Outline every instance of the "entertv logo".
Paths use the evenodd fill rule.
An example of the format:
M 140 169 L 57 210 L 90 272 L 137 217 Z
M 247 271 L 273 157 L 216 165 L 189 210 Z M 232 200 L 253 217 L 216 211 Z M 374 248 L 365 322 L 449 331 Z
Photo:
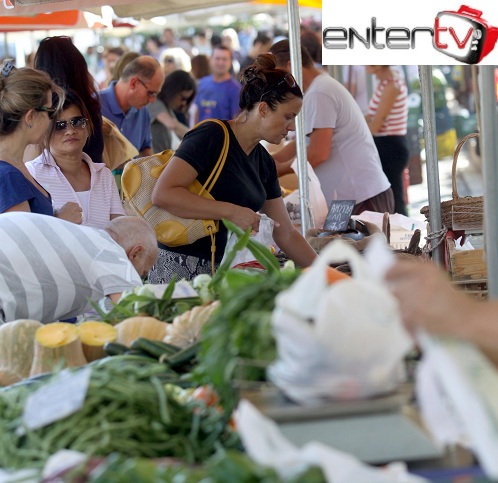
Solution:
M 498 37 L 498 29 L 483 17 L 483 11 L 463 4 L 457 9 L 440 10 L 436 15 L 432 14 L 432 22 L 427 27 L 420 23 L 410 26 L 399 23 L 388 23 L 392 16 L 384 16 L 380 14 L 373 15 L 363 26 L 357 20 L 353 26 L 343 26 L 323 27 L 323 50 L 325 63 L 337 64 L 346 63 L 363 64 L 436 64 L 442 62 L 441 53 L 461 63 L 472 64 L 481 63 L 486 56 L 494 51 Z M 348 52 L 348 62 L 336 61 L 344 52 Z M 489 63 L 493 65 L 498 64 L 498 60 L 495 55 Z M 358 57 L 366 58 L 363 62 L 353 61 Z M 410 51 L 410 56 L 414 59 L 409 61 L 406 51 Z M 337 58 L 332 62 L 328 62 L 327 57 Z M 400 58 L 401 53 L 405 58 Z

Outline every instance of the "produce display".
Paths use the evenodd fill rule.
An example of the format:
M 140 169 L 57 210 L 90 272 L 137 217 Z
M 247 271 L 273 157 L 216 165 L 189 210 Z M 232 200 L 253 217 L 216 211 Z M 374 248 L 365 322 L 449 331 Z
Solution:
M 1 365 L 0 371 L 0 409 L 0 468 L 10 470 L 31 468 L 41 470 L 50 456 L 63 449 L 77 451 L 86 455 L 86 462 L 42 481 L 91 482 L 139 481 L 144 482 L 238 482 L 325 481 L 318 468 L 304 468 L 300 475 L 282 480 L 273 469 L 256 464 L 245 454 L 231 416 L 238 402 L 238 380 L 264 381 L 265 365 L 275 358 L 275 343 L 271 331 L 271 316 L 277 294 L 291 285 L 301 273 L 289 262 L 282 269 L 277 259 L 270 251 L 250 238 L 250 234 L 227 222 L 226 226 L 240 238 L 213 277 L 206 275 L 198 276 L 191 285 L 198 295 L 173 299 L 176 281 L 171 281 L 160 297 L 146 285 L 126 294 L 109 309 L 101 305 L 94 306 L 99 320 L 87 320 L 74 324 L 59 322 L 44 324 L 30 320 L 20 320 L 0 326 Z M 50 406 L 72 399 L 72 393 L 56 392 L 64 377 L 87 381 L 79 389 L 83 391 L 80 405 L 60 415 Z M 236 252 L 247 247 L 252 251 L 261 269 L 249 268 L 229 269 Z M 55 399 L 43 401 L 45 421 L 36 425 L 29 422 L 27 407 L 54 391 Z

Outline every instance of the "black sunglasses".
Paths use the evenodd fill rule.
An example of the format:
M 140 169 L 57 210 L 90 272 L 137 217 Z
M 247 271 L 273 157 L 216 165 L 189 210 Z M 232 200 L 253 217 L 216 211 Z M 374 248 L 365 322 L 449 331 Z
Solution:
M 74 117 L 67 121 L 57 121 L 55 124 L 55 131 L 62 131 L 67 129 L 69 123 L 73 128 L 78 129 L 85 129 L 87 125 L 87 120 L 86 118 L 82 116 L 77 116 L 79 117 Z
M 34 108 L 35 111 L 40 112 L 47 112 L 49 119 L 52 119 L 55 112 L 56 112 L 56 108 L 50 107 L 40 106 L 42 107 L 38 107 Z
M 156 97 L 159 93 L 160 92 L 154 91 L 150 91 L 147 86 L 142 80 L 137 77 L 137 79 L 143 86 L 146 90 L 148 95 L 148 97 Z
M 291 74 L 287 73 L 286 73 L 283 79 L 280 81 L 270 89 L 265 92 L 261 95 L 259 103 L 263 101 L 263 97 L 277 89 L 281 85 L 285 83 L 290 89 L 297 87 L 297 83 L 293 76 Z

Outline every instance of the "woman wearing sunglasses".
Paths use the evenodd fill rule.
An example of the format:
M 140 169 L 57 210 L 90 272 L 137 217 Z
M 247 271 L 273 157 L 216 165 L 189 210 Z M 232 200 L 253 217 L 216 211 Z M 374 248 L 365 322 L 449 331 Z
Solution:
M 155 187 L 152 198 L 154 205 L 164 208 L 176 215 L 187 218 L 220 220 L 226 218 L 244 230 L 248 228 L 258 232 L 261 214 L 265 213 L 276 222 L 273 236 L 278 246 L 300 266 L 309 266 L 316 256 L 315 252 L 291 223 L 282 198 L 274 160 L 259 141 L 279 144 L 295 127 L 295 118 L 301 109 L 303 101 L 302 92 L 292 76 L 282 69 L 276 68 L 276 58 L 270 54 L 262 54 L 256 59 L 254 64 L 244 70 L 240 77 L 242 85 L 239 104 L 241 112 L 235 119 L 225 122 L 229 132 L 229 146 L 228 155 L 222 171 L 211 192 L 215 200 L 205 199 L 189 192 L 187 188 L 196 178 L 202 185 L 211 172 L 224 143 L 224 133 L 220 126 L 213 122 L 208 122 L 187 133 L 172 159 L 162 173 Z M 149 281 L 153 283 L 166 283 L 173 277 L 191 279 L 201 273 L 211 273 L 211 237 L 205 237 L 192 244 L 173 248 L 159 244 L 158 260 L 149 275 Z M 222 223 L 216 237 L 215 268 L 222 258 L 227 240 L 227 232 Z
M 114 218 L 125 214 L 119 196 L 113 175 L 109 169 L 102 163 L 95 163 L 82 151 L 93 128 L 88 111 L 83 102 L 75 92 L 67 91 L 62 111 L 51 122 L 46 135 L 45 148 L 41 155 L 26 164 L 29 171 L 37 181 L 51 193 L 56 215 L 69 221 L 97 228 L 104 228 L 107 223 Z M 76 203 L 79 209 L 75 215 L 66 216 L 61 209 L 68 202 Z
M 59 106 L 52 107 L 52 94 L 56 92 L 63 103 L 63 93 L 61 89 L 55 86 L 48 75 L 43 72 L 28 68 L 16 69 L 10 60 L 5 60 L 0 67 L 0 213 L 15 211 L 25 211 L 49 215 L 53 215 L 52 201 L 49 193 L 39 184 L 35 181 L 23 162 L 23 155 L 27 145 L 41 142 L 50 123 L 50 118 Z

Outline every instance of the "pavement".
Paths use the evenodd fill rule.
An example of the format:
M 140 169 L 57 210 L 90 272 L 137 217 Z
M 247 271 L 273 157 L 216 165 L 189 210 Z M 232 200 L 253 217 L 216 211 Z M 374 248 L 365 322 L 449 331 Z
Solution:
M 480 158 L 475 152 L 475 145 L 472 144 L 473 140 L 468 140 L 461 152 L 457 161 L 457 188 L 459 197 L 472 196 L 479 196 L 483 194 L 483 185 Z M 421 221 L 425 221 L 425 216 L 420 213 L 420 209 L 428 204 L 428 193 L 426 163 L 422 160 L 422 172 L 423 180 L 421 184 L 408 186 L 408 198 L 409 204 L 408 209 L 410 217 Z M 438 165 L 441 201 L 452 199 L 452 183 L 451 174 L 453 161 L 452 157 L 448 157 L 439 160 Z

